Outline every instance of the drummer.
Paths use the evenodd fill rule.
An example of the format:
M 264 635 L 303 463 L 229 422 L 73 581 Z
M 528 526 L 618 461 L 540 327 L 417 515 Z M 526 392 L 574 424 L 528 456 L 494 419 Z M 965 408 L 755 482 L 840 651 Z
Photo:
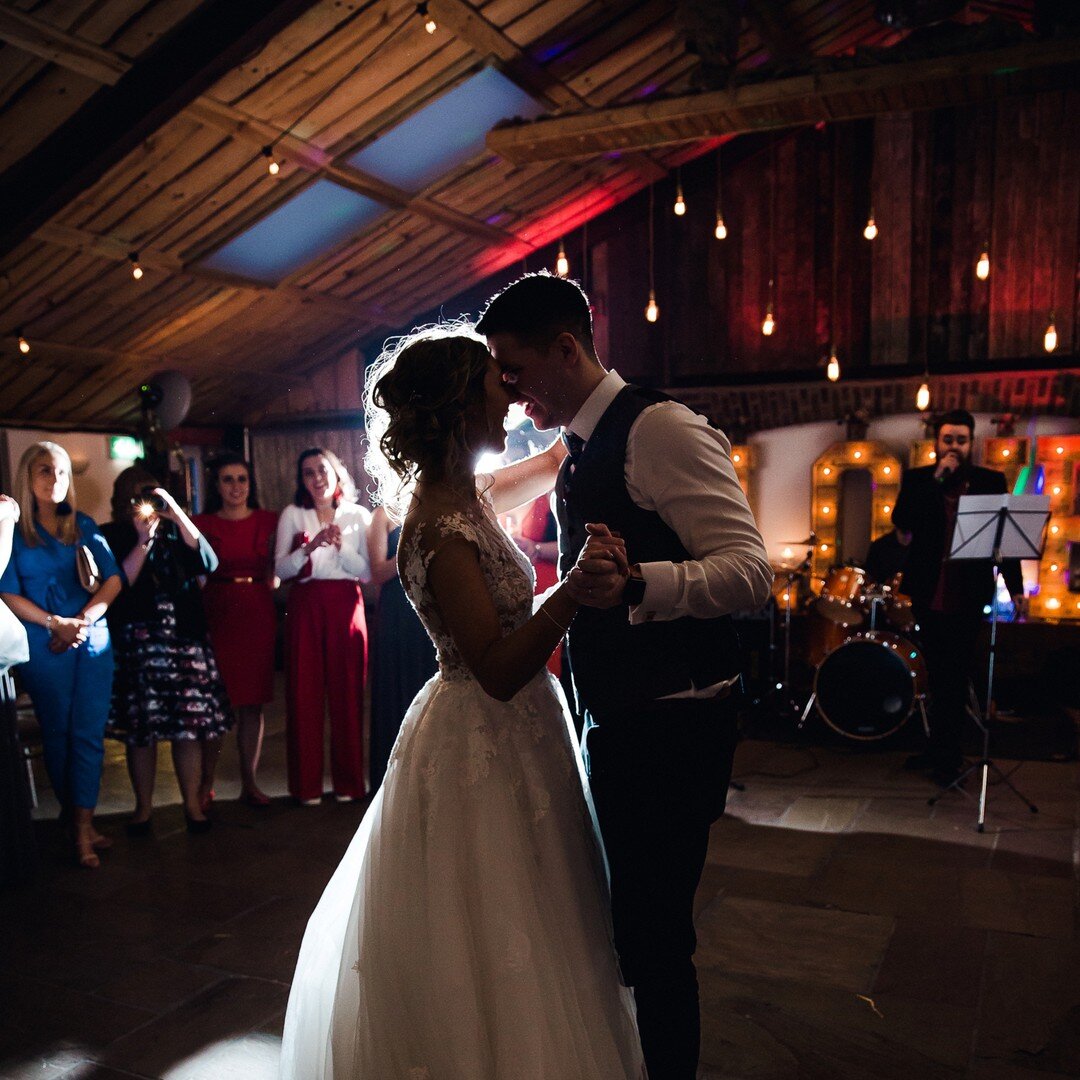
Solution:
M 897 577 L 902 573 L 906 562 L 911 538 L 910 533 L 901 538 L 897 529 L 894 528 L 870 543 L 865 562 L 865 571 L 871 582 L 878 585 L 892 585 Z

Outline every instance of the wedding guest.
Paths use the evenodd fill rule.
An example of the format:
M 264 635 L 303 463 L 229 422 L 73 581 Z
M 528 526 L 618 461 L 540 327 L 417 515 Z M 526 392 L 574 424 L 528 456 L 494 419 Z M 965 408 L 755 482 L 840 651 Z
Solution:
M 372 637 L 371 660 L 372 683 L 371 690 L 372 707 L 369 768 L 371 789 L 376 790 L 382 783 L 390 754 L 407 708 L 422 687 L 437 670 L 437 660 L 434 648 L 403 588 L 398 575 L 397 550 L 402 526 L 392 523 L 384 507 L 379 506 L 373 513 L 368 539 L 372 582 L 380 587 L 375 629 Z
M 31 799 L 24 759 L 19 744 L 15 703 L 16 694 L 10 668 L 30 659 L 26 630 L 12 612 L 0 600 L 0 886 L 23 884 L 32 879 L 36 870 L 36 854 L 31 817 Z M 16 525 L 20 514 L 18 502 L 7 494 L 0 494 L 0 575 L 9 563 Z
M 533 565 L 535 576 L 535 591 L 538 596 L 545 593 L 558 582 L 558 529 L 556 520 L 551 508 L 550 496 L 545 494 L 529 504 L 513 537 L 516 543 Z M 560 644 L 548 661 L 547 667 L 557 678 L 562 670 L 562 645 Z
M 254 474 L 250 463 L 238 454 L 226 452 L 209 463 L 206 512 L 193 519 L 219 560 L 217 569 L 207 580 L 203 596 L 211 643 L 235 716 L 243 799 L 251 806 L 267 806 L 271 800 L 258 787 L 257 772 L 264 734 L 263 706 L 273 699 L 274 653 L 276 625 L 274 602 L 273 546 L 278 515 L 259 508 Z
M 325 709 L 329 706 L 331 759 L 333 792 L 339 801 L 357 801 L 365 796 L 362 741 L 364 688 L 367 659 L 367 629 L 360 583 L 370 580 L 367 535 L 371 515 L 355 502 L 355 490 L 347 471 L 333 452 L 317 447 L 304 450 L 298 458 L 294 502 L 281 512 L 277 531 L 275 569 L 279 579 L 293 581 L 286 612 L 287 723 L 286 732 L 289 793 L 303 805 L 319 802 L 323 792 L 323 733 Z
M 137 805 L 126 829 L 133 837 L 150 834 L 158 742 L 169 741 L 189 833 L 203 833 L 211 827 L 206 814 L 222 735 L 232 727 L 231 710 L 208 638 L 198 578 L 216 570 L 218 560 L 205 538 L 169 492 L 141 466 L 131 466 L 116 478 L 112 500 L 113 521 L 102 528 L 118 558 L 128 587 L 109 613 L 115 642 L 116 666 L 108 735 L 123 742 Z
M 103 757 L 103 741 L 113 669 L 113 651 L 104 615 L 121 590 L 121 581 L 110 545 L 91 518 L 78 512 L 70 458 L 65 448 L 49 440 L 32 444 L 22 455 L 17 473 L 18 528 L 14 535 L 11 560 L 0 578 L 0 597 L 26 626 L 30 657 L 20 670 L 41 727 L 46 770 L 61 808 L 61 820 L 68 824 L 78 866 L 93 870 L 100 865 L 98 853 L 112 844 L 94 828 L 93 815 L 98 797 Z

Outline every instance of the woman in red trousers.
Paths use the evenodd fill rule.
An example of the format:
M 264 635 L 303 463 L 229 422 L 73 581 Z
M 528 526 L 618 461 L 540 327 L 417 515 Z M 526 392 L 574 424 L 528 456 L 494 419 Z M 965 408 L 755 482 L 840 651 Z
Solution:
M 366 796 L 362 749 L 364 688 L 367 659 L 367 631 L 360 585 L 371 577 L 366 537 L 371 514 L 355 503 L 352 482 L 335 454 L 317 446 L 302 452 L 298 462 L 295 501 L 281 512 L 277 529 L 275 568 L 279 579 L 293 581 L 286 612 L 287 738 L 289 792 L 304 806 L 319 802 L 323 793 L 324 710 L 329 706 L 332 783 L 338 801 L 356 801 Z

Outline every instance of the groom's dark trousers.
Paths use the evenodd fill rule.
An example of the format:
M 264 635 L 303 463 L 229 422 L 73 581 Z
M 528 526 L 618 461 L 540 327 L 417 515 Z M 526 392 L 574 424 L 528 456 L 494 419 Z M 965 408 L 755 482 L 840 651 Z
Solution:
M 700 1043 L 698 984 L 692 958 L 696 945 L 693 917 L 694 897 L 705 862 L 710 825 L 723 812 L 736 740 L 736 696 L 721 699 L 656 703 L 587 727 L 585 740 L 590 782 L 610 867 L 614 936 L 624 983 L 634 988 L 641 1038 L 651 1080 L 692 1080 L 696 1075 Z

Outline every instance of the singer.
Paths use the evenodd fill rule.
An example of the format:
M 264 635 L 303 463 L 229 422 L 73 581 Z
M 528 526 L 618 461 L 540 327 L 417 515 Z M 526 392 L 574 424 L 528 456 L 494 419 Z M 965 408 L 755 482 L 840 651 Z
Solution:
M 960 497 L 969 494 L 1004 494 L 1007 490 L 1005 474 L 971 464 L 975 420 L 968 411 L 954 410 L 934 419 L 936 464 L 906 471 L 892 516 L 899 540 L 909 548 L 904 573 L 904 592 L 911 596 L 922 649 L 927 664 L 931 699 L 929 744 L 926 752 L 909 758 L 904 767 L 915 770 L 928 770 L 936 782 L 946 787 L 957 779 L 962 769 L 961 737 L 972 669 L 985 606 L 991 602 L 994 584 L 991 560 L 948 560 Z M 1026 611 L 1019 560 L 1005 560 L 1001 568 L 1019 617 Z

